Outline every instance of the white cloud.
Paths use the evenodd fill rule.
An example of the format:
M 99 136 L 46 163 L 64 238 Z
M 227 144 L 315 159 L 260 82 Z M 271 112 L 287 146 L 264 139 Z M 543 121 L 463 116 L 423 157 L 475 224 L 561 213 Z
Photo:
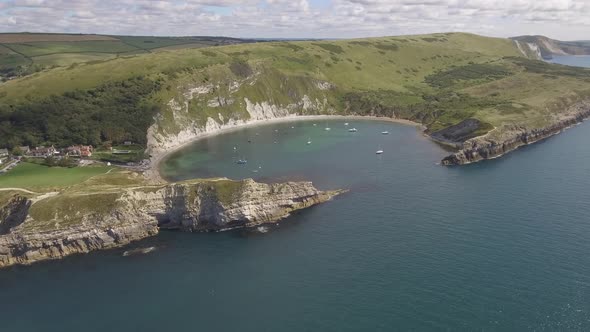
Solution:
M 317 5 L 317 0 L 75 0 L 0 0 L 0 31 L 78 32 L 116 34 L 165 35 L 223 35 L 241 37 L 354 37 L 450 31 L 464 31 L 496 36 L 509 36 L 523 34 L 542 34 L 561 39 L 590 39 L 590 0 L 330 0 L 328 5 Z

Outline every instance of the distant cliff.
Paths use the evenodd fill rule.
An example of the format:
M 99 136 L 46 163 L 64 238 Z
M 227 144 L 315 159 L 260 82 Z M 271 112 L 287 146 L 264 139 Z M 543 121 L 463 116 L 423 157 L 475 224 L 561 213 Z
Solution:
M 529 129 L 511 126 L 507 126 L 496 132 L 493 131 L 486 135 L 467 140 L 462 144 L 458 144 L 461 148 L 458 152 L 444 158 L 441 162 L 442 165 L 462 165 L 499 157 L 522 146 L 534 143 L 559 133 L 563 130 L 582 121 L 590 116 L 590 101 L 585 101 L 571 107 L 567 116 L 563 116 L 559 119 L 544 127 L 533 129 Z
M 14 191 L 3 195 L 0 205 L 0 249 L 0 268 L 16 264 L 29 264 L 37 261 L 61 258 L 69 255 L 123 246 L 131 242 L 155 235 L 163 228 L 187 231 L 215 231 L 275 222 L 287 216 L 294 211 L 327 201 L 341 191 L 319 191 L 308 182 L 294 182 L 275 184 L 256 183 L 252 180 L 236 181 L 220 179 L 216 180 L 191 181 L 164 185 L 129 187 L 91 186 L 87 188 L 81 187 L 55 194 L 46 194 L 38 197 Z
M 520 51 L 525 55 L 531 58 L 538 59 L 551 59 L 556 55 L 590 55 L 590 41 L 562 41 L 556 40 L 543 36 L 519 36 L 510 38 L 515 41 Z

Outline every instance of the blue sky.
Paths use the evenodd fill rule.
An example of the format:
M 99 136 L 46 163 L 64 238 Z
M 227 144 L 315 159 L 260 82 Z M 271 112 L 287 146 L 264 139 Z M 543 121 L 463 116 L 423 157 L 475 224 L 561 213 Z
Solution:
M 560 39 L 590 39 L 590 0 L 352 0 L 0 0 L 0 32 L 15 32 L 22 31 L 151 35 L 221 35 L 238 37 L 331 38 L 361 37 L 455 31 L 462 31 L 494 36 L 505 37 L 524 34 L 541 34 Z

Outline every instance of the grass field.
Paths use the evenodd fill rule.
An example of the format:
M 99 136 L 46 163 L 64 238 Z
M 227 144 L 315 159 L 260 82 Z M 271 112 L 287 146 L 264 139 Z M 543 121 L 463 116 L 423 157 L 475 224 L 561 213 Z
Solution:
M 32 57 L 51 54 L 70 53 L 107 53 L 116 54 L 137 51 L 139 50 L 135 47 L 131 46 L 120 41 L 81 41 L 77 42 L 45 42 L 25 43 L 19 44 L 15 43 L 9 45 L 13 50 L 28 57 Z
M 201 38 L 187 37 L 152 37 L 130 36 L 120 36 L 119 39 L 125 43 L 141 49 L 149 50 L 169 47 L 174 46 L 182 48 L 182 45 L 194 44 L 198 44 L 202 47 L 207 46 L 214 46 L 220 43 L 219 41 L 215 42 L 208 41 Z
M 103 61 L 115 58 L 118 55 L 107 53 L 73 53 L 69 54 L 53 54 L 33 57 L 33 61 L 37 64 L 48 67 L 57 66 L 69 66 L 73 64 L 80 63 L 100 61 Z
M 84 41 L 107 40 L 116 40 L 116 38 L 108 36 L 98 35 L 76 34 L 63 34 L 41 33 L 0 33 L 0 43 L 16 43 L 39 42 L 73 42 Z
M 0 33 L 0 80 L 15 77 L 23 76 L 49 68 L 57 66 L 68 66 L 72 64 L 104 60 L 120 56 L 128 57 L 144 53 L 181 49 L 187 49 L 241 43 L 239 39 L 219 37 L 152 37 L 130 36 L 114 36 L 71 34 L 4 33 Z
M 62 187 L 74 185 L 100 174 L 104 174 L 110 170 L 116 168 L 110 167 L 98 167 L 100 166 L 67 168 L 55 167 L 48 167 L 30 163 L 22 163 L 4 175 L 0 175 L 0 188 L 22 188 L 35 191 L 36 190 L 57 187 Z

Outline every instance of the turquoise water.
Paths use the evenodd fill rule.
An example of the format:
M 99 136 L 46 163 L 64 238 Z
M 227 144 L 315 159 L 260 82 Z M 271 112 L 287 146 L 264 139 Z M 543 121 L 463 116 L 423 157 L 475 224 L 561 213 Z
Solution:
M 350 121 L 359 131 L 354 134 L 346 132 L 342 121 L 330 121 L 314 127 L 309 121 L 247 129 L 201 141 L 173 157 L 166 166 L 166 173 L 175 180 L 203 175 L 238 178 L 254 176 L 263 180 L 308 178 L 321 188 L 351 188 L 351 192 L 325 204 L 300 212 L 264 233 L 254 230 L 199 234 L 165 232 L 136 246 L 157 246 L 156 252 L 145 255 L 122 257 L 123 249 L 78 256 L 59 261 L 0 270 L 0 312 L 2 331 L 344 331 L 440 330 L 457 331 L 590 330 L 590 145 L 590 124 L 583 124 L 544 142 L 523 148 L 503 158 L 464 167 L 442 167 L 435 164 L 447 153 L 420 135 L 414 127 L 378 122 Z M 248 158 L 246 167 L 233 163 L 234 158 Z M 386 152 L 380 157 L 374 154 L 378 146 Z M 326 124 L 333 128 L 329 133 L 322 130 Z
M 553 56 L 553 59 L 549 60 L 549 62 L 566 65 L 572 66 L 585 67 L 590 67 L 590 56 Z

